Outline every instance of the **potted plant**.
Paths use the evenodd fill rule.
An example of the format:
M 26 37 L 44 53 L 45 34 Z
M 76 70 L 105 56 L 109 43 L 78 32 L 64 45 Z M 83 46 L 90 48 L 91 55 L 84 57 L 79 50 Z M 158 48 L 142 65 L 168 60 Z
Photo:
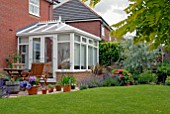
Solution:
M 19 81 L 15 81 L 15 79 L 14 78 L 10 78 L 10 80 L 5 82 L 7 88 L 10 94 L 18 94 L 18 93 L 20 90 L 20 82 Z
M 70 76 L 63 76 L 62 81 L 61 81 L 63 85 L 63 92 L 67 92 L 71 91 L 71 80 Z
M 71 84 L 71 89 L 75 89 L 76 84 L 76 80 L 74 76 L 70 76 Z
M 56 83 L 56 91 L 61 91 L 62 83 L 61 81 L 60 81 Z
M 47 92 L 47 87 L 46 86 L 42 87 L 41 91 L 42 89 L 42 94 L 46 94 Z
M 49 93 L 53 92 L 54 88 L 55 87 L 51 84 L 49 84 L 48 87 L 48 91 Z
M 36 76 L 30 76 L 28 81 L 22 81 L 20 84 L 21 89 L 22 88 L 26 88 L 28 92 L 29 95 L 33 95 L 37 94 L 39 86 L 39 82 L 40 82 L 39 78 L 36 78 Z

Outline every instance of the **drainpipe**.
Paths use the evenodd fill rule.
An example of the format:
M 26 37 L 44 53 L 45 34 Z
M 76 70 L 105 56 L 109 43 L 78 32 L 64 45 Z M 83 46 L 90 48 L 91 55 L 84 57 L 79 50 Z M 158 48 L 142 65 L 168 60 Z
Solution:
M 51 16 L 52 18 L 53 13 L 51 13 L 51 6 L 56 5 L 60 3 L 59 0 L 51 0 L 51 1 L 48 7 L 48 19 L 51 20 L 52 20 Z M 53 8 L 52 9 L 53 11 Z

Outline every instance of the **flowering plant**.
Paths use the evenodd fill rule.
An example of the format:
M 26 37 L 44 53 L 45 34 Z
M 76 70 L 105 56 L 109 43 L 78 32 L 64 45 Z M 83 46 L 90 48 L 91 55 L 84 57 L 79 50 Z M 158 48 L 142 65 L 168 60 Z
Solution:
M 112 76 L 114 77 L 118 76 L 119 78 L 120 85 L 124 85 L 128 83 L 134 84 L 134 81 L 132 75 L 127 71 L 123 69 L 116 69 L 111 72 L 113 73 Z
M 28 80 L 29 81 L 23 81 L 20 83 L 20 87 L 23 88 L 29 89 L 33 86 L 34 86 L 38 85 L 39 81 L 38 77 L 37 79 L 36 76 L 30 76 Z

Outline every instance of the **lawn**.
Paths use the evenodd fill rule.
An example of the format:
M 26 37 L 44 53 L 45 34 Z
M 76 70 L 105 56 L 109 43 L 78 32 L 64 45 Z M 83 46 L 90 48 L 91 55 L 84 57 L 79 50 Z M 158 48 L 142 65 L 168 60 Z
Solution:
M 152 85 L 137 85 L 139 86 L 119 87 L 107 87 L 97 88 L 79 91 L 66 93 L 62 93 L 49 95 L 39 95 L 22 97 L 6 99 L 0 99 L 0 114 L 31 114 L 29 113 L 38 114 L 59 114 L 57 113 L 66 114 L 144 114 L 146 113 L 151 114 L 155 114 L 159 113 L 168 114 L 170 113 L 170 87 L 166 86 Z

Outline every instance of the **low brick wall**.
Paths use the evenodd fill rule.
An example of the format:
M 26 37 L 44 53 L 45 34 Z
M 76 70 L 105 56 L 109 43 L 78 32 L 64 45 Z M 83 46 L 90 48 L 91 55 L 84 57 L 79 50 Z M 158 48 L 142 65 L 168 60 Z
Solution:
M 56 80 L 57 78 L 56 82 L 57 81 L 61 80 L 61 78 L 63 75 L 67 75 L 74 76 L 76 79 L 77 83 L 78 83 L 88 77 L 92 75 L 91 72 L 87 71 L 85 72 L 56 72 L 56 77 L 57 75 Z

